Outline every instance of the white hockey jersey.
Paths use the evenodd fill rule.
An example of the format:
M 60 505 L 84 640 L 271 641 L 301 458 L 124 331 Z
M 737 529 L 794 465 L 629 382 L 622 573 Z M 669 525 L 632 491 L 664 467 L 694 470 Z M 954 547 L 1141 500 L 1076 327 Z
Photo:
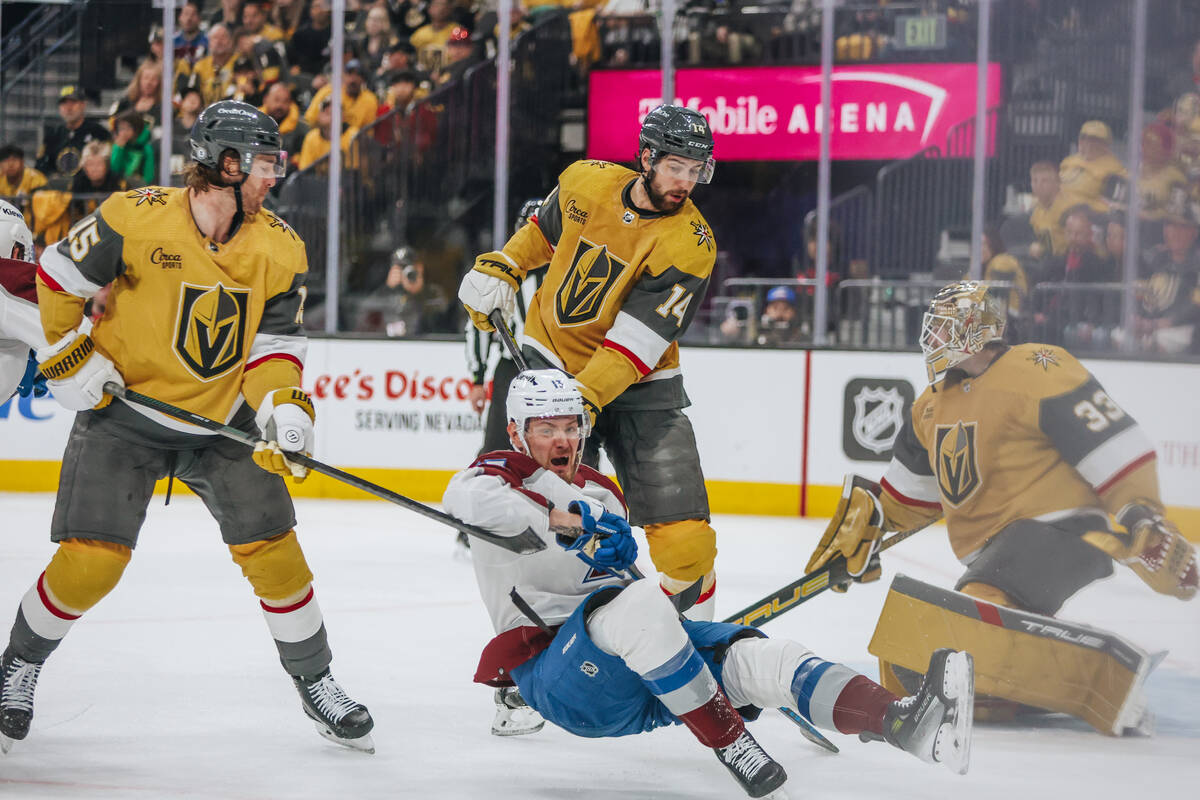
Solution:
M 550 627 L 562 624 L 593 590 L 608 585 L 623 585 L 628 582 L 593 568 L 559 545 L 549 530 L 549 509 L 565 509 L 573 500 L 587 503 L 597 518 L 605 510 L 627 517 L 623 495 L 612 480 L 583 465 L 571 485 L 530 458 L 517 452 L 502 451 L 483 454 L 472 465 L 452 478 L 442 500 L 447 511 L 460 519 L 501 535 L 516 535 L 530 528 L 548 544 L 544 550 L 531 554 L 518 554 L 477 539 L 472 541 L 472 559 L 479 589 L 497 635 L 486 649 L 475 680 L 494 685 L 505 685 L 504 672 L 541 652 L 551 639 L 516 606 L 510 594 L 514 588 L 539 618 Z
M 38 349 L 46 345 L 36 301 L 36 290 L 34 284 L 36 264 L 7 258 L 0 258 L 0 405 L 8 400 L 16 390 L 26 370 L 30 349 Z

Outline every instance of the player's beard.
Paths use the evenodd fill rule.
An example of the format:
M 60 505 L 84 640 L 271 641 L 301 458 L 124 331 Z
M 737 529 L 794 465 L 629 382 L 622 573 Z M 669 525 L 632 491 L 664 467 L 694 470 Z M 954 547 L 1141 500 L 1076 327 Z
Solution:
M 652 169 L 650 174 L 643 177 L 643 183 L 652 206 L 657 212 L 668 214 L 678 211 L 686 201 L 688 196 L 685 191 L 683 198 L 677 201 L 668 197 L 666 193 L 659 192 L 655 186 L 653 178 L 654 173 Z

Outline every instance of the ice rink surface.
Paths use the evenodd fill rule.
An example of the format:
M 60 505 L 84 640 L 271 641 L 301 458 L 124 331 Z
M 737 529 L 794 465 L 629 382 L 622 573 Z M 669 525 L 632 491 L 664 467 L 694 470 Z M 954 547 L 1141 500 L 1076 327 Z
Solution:
M 468 562 L 455 558 L 452 532 L 402 509 L 379 502 L 298 501 L 298 531 L 312 569 L 334 652 L 333 673 L 349 693 L 369 706 L 376 721 L 376 755 L 362 755 L 324 741 L 304 716 L 290 681 L 282 671 L 255 599 L 199 500 L 179 496 L 165 509 L 160 497 L 152 504 L 138 549 L 120 586 L 77 625 L 41 673 L 32 733 L 0 761 L 0 798 L 314 798 L 661 799 L 745 797 L 717 761 L 682 726 L 624 739 L 584 740 L 548 727 L 536 735 L 504 739 L 489 735 L 493 692 L 470 681 L 480 652 L 491 632 Z M 843 752 L 834 756 L 812 746 L 776 712 L 768 711 L 752 728 L 762 745 L 788 769 L 790 798 L 1104 798 L 1193 796 L 1200 784 L 1200 600 L 1187 603 L 1153 593 L 1126 569 L 1115 576 L 1074 596 L 1059 616 L 1116 631 L 1147 650 L 1171 650 L 1147 686 L 1159 728 L 1155 738 L 1111 739 L 1065 717 L 1047 717 L 1036 727 L 977 727 L 970 773 L 961 778 L 882 745 L 830 733 Z M 840 595 L 828 592 L 765 626 L 769 635 L 795 638 L 822 655 L 877 677 L 875 662 L 866 650 L 889 580 L 897 571 L 948 587 L 959 572 L 941 529 L 931 529 L 885 554 L 883 580 Z M 784 518 L 717 517 L 720 618 L 798 577 L 824 523 Z M 6 633 L 17 604 L 53 552 L 48 536 L 53 496 L 0 494 L 0 626 Z

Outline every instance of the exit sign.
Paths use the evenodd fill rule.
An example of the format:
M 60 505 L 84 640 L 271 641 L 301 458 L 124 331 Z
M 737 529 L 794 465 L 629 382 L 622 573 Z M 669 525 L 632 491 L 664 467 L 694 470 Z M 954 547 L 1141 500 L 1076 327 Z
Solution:
M 924 16 L 899 16 L 896 21 L 896 31 L 893 44 L 897 49 L 944 49 L 946 45 L 946 17 L 942 14 Z

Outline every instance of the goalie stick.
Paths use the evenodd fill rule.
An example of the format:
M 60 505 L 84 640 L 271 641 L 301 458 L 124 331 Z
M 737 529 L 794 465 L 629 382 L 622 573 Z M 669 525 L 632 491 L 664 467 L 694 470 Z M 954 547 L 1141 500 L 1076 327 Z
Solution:
M 287 452 L 286 459 L 340 481 L 380 498 L 396 504 L 479 539 L 516 553 L 527 554 L 545 549 L 546 543 L 530 528 L 513 537 L 500 536 L 484 529 L 461 521 L 450 515 L 393 491 L 328 465 L 301 453 Z M 103 388 L 105 392 L 129 403 L 145 407 L 214 432 L 252 448 L 258 443 L 259 439 L 243 431 L 124 387 L 114 382 L 106 382 Z

